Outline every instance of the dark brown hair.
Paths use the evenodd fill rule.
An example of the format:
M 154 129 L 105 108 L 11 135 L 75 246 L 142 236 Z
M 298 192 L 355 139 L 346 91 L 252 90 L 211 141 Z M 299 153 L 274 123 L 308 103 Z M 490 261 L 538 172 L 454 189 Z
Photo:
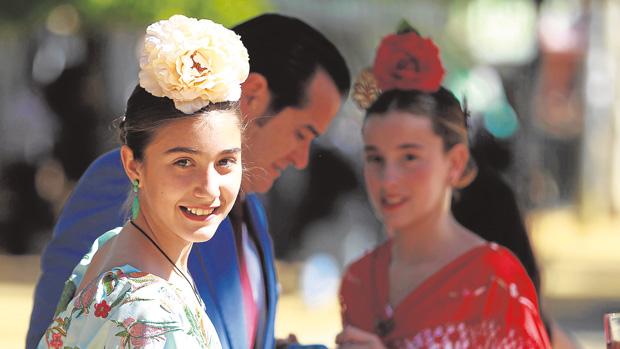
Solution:
M 250 56 L 250 71 L 263 75 L 267 80 L 270 91 L 272 95 L 269 112 L 275 114 L 287 107 L 302 108 L 306 100 L 307 88 L 317 69 L 321 68 L 328 74 L 343 97 L 347 97 L 350 86 L 350 74 L 344 58 L 332 42 L 317 30 L 299 19 L 292 17 L 269 13 L 258 16 L 239 24 L 232 28 L 240 37 Z
M 438 91 L 431 93 L 415 90 L 400 90 L 396 89 L 383 92 L 379 96 L 367 110 L 365 120 L 371 117 L 381 117 L 390 111 L 401 111 L 415 115 L 429 118 L 434 131 L 443 141 L 444 150 L 447 151 L 460 142 L 469 148 L 467 120 L 467 113 L 453 94 L 443 86 Z M 477 169 L 473 159 L 470 155 L 468 164 L 456 186 L 458 188 L 463 188 L 470 184 L 475 177 Z
M 172 121 L 187 118 L 201 116 L 216 111 L 228 111 L 233 113 L 239 121 L 240 117 L 239 102 L 228 102 L 212 103 L 192 114 L 186 114 L 176 109 L 172 100 L 165 97 L 156 97 L 146 91 L 141 86 L 136 86 L 128 101 L 125 115 L 118 125 L 121 143 L 128 146 L 133 152 L 135 159 L 142 160 L 146 146 L 150 143 L 155 132 L 161 127 Z

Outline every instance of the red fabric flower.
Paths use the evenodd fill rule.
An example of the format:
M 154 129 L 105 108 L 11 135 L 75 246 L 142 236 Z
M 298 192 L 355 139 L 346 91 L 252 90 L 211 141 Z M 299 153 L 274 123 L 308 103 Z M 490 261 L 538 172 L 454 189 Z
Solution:
M 422 38 L 415 31 L 402 34 L 392 34 L 383 38 L 377 51 L 373 69 L 373 73 L 377 80 L 379 87 L 384 91 L 392 89 L 399 89 L 408 90 L 413 89 L 428 92 L 434 92 L 439 89 L 444 73 L 444 69 L 441 63 L 437 46 L 429 39 Z
M 61 348 L 63 345 L 62 337 L 61 334 L 57 333 L 53 333 L 55 334 L 52 334 L 52 339 L 49 343 L 49 347 L 57 349 Z
M 95 316 L 97 317 L 106 318 L 108 315 L 111 308 L 104 299 L 99 303 L 95 304 Z

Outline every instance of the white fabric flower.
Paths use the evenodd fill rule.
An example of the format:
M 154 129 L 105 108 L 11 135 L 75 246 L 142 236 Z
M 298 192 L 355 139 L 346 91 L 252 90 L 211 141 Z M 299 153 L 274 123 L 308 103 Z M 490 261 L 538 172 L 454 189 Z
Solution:
M 140 59 L 140 69 L 139 76 L 140 86 L 153 95 L 159 97 L 167 97 L 173 100 L 176 108 L 186 114 L 190 114 L 212 103 L 239 100 L 241 93 L 240 85 L 249 75 L 249 59 L 248 54 L 238 35 L 221 25 L 205 19 L 200 20 L 179 15 L 174 15 L 170 19 L 157 22 L 147 28 L 144 46 Z

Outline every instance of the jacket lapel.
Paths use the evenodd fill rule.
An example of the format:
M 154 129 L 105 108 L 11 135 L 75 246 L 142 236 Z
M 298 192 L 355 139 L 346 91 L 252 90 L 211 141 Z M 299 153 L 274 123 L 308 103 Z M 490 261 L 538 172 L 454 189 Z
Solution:
M 242 296 L 239 279 L 239 268 L 233 230 L 230 222 L 227 218 L 221 224 L 213 238 L 207 242 L 194 244 L 190 259 L 190 269 L 198 288 L 207 308 L 207 313 L 216 328 L 223 348 L 237 349 L 245 348 L 247 344 L 243 308 L 241 304 Z
M 255 346 L 258 349 L 275 347 L 274 338 L 274 325 L 277 296 L 276 280 L 274 266 L 274 260 L 272 242 L 268 229 L 266 218 L 263 208 L 258 198 L 255 195 L 251 194 L 246 197 L 247 212 L 249 213 L 248 219 L 249 229 L 254 235 L 254 240 L 260 256 L 265 284 L 266 306 L 266 324 L 264 329 L 264 333 L 257 334 Z

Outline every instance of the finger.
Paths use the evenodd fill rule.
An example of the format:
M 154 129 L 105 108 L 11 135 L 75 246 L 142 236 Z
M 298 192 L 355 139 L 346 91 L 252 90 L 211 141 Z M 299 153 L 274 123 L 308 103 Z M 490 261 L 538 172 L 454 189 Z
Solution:
M 350 334 L 349 335 L 350 331 L 346 326 L 340 333 L 338 333 L 335 339 L 336 343 L 341 344 L 348 342 L 353 340 Z
M 338 346 L 338 349 L 369 349 L 370 347 L 368 345 L 360 343 L 347 342 Z
M 375 334 L 368 332 L 351 325 L 347 325 L 341 332 L 343 336 L 345 341 L 364 342 L 371 340 L 376 336 Z
M 338 344 L 342 344 L 344 342 L 343 337 L 343 332 L 341 332 L 337 334 L 335 338 L 335 343 Z

